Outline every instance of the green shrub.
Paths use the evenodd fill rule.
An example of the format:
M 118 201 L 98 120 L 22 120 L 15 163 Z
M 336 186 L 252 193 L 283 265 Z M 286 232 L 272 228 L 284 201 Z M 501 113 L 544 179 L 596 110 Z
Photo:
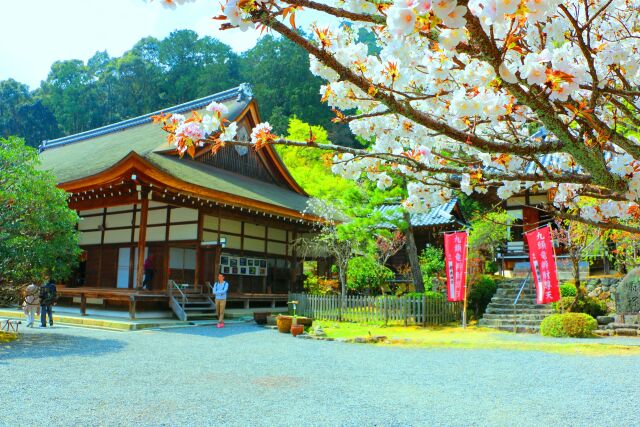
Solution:
M 597 323 L 594 318 L 584 313 L 566 313 L 562 314 L 554 314 L 545 318 L 541 324 L 540 331 L 543 336 L 562 337 L 588 337 L 593 336 L 593 332 L 597 327 Z
M 594 317 L 606 315 L 608 311 L 605 301 L 600 300 L 592 297 L 586 297 L 579 300 L 575 307 L 570 311 L 576 313 L 584 313 Z M 562 298 L 557 302 L 553 303 L 553 307 L 556 312 L 569 312 L 575 299 L 575 296 L 567 296 Z
M 427 299 L 443 299 L 446 297 L 443 293 L 431 291 L 426 291 L 423 293 L 416 292 L 412 292 L 405 294 L 405 296 L 414 297 L 419 297 L 426 296 Z
M 373 258 L 363 256 L 361 257 L 355 257 L 349 260 L 347 271 L 347 284 L 348 288 L 361 291 L 366 289 L 379 290 L 387 281 L 392 280 L 395 276 L 393 272 L 387 267 L 380 264 Z
M 483 315 L 486 309 L 497 289 L 497 281 L 492 276 L 486 275 L 482 275 L 472 284 L 468 296 L 468 306 L 474 313 L 475 318 L 478 319 Z
M 574 284 L 570 283 L 565 283 L 561 285 L 560 284 L 559 290 L 560 288 L 560 293 L 562 297 L 575 297 L 577 293 L 577 290 Z
M 419 256 L 419 262 L 425 288 L 426 291 L 432 290 L 432 278 L 436 277 L 444 271 L 445 264 L 444 259 L 444 254 L 442 249 L 431 246 L 427 246 Z
M 497 262 L 493 261 L 485 261 L 484 268 L 484 272 L 487 274 L 493 274 L 499 271 L 499 266 Z
M 596 317 L 605 315 L 609 312 L 605 301 L 595 298 L 591 297 L 587 297 L 581 312 L 589 315 L 595 318 Z

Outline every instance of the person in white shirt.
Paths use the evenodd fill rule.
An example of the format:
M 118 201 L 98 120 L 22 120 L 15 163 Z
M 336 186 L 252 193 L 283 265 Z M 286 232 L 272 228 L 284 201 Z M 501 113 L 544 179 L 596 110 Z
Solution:
M 229 286 L 228 282 L 224 281 L 224 275 L 219 273 L 218 277 L 218 281 L 214 284 L 213 289 L 215 296 L 215 301 L 216 309 L 218 316 L 218 321 L 217 328 L 221 328 L 224 327 L 224 312 L 226 305 L 227 294 Z
M 27 327 L 33 327 L 35 316 L 40 314 L 40 304 L 38 292 L 38 287 L 34 284 L 30 284 L 26 289 L 26 294 L 23 305 L 24 312 L 27 318 Z

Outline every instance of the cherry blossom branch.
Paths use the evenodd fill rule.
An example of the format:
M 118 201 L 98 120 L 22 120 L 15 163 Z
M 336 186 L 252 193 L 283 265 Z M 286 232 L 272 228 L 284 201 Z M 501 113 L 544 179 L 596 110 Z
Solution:
M 383 24 L 386 22 L 384 17 L 377 15 L 365 14 L 352 12 L 344 9 L 331 6 L 311 0 L 286 0 L 286 3 L 296 6 L 305 7 L 326 13 L 335 16 L 335 17 L 348 19 L 353 21 L 366 22 L 376 24 Z
M 601 154 L 579 142 L 575 138 L 564 123 L 559 118 L 552 105 L 524 90 L 522 86 L 527 86 L 526 82 L 510 83 L 504 80 L 503 85 L 515 96 L 519 103 L 526 105 L 534 111 L 547 130 L 554 134 L 561 142 L 562 148 L 556 151 L 563 151 L 572 155 L 591 175 L 596 183 L 615 191 L 623 190 L 627 187 L 624 180 L 612 174 L 608 169 Z M 496 73 L 499 74 L 502 63 L 500 52 L 484 31 L 478 18 L 468 12 L 467 17 L 467 27 L 469 31 L 478 55 L 492 65 Z
M 402 154 L 382 153 L 373 152 L 363 149 L 343 146 L 334 144 L 296 141 L 283 138 L 279 138 L 269 141 L 270 145 L 278 145 L 320 149 L 336 153 L 349 154 L 359 158 L 376 158 L 380 160 L 412 167 L 417 171 L 440 174 L 458 175 L 477 172 L 479 168 L 470 167 L 466 169 L 446 166 L 431 166 L 411 157 Z M 490 171 L 482 170 L 482 177 L 488 180 L 501 181 L 553 182 L 560 184 L 567 183 L 587 185 L 592 183 L 592 178 L 588 175 L 571 173 L 557 174 L 529 174 L 525 173 Z M 249 141 L 225 141 L 225 144 L 245 146 L 256 149 L 256 145 Z M 214 144 L 219 144 L 218 140 L 211 138 L 204 141 Z M 492 181 L 482 182 L 482 185 L 492 185 Z
M 629 232 L 635 234 L 640 234 L 640 227 L 634 227 L 614 222 L 608 222 L 596 221 L 584 218 L 580 216 L 568 214 L 560 211 L 556 211 L 553 215 L 559 218 L 578 222 L 589 225 L 599 228 L 604 229 L 617 230 Z
M 518 145 L 514 144 L 502 144 L 487 140 L 476 135 L 461 131 L 443 122 L 432 118 L 429 114 L 415 109 L 409 103 L 401 102 L 392 96 L 379 90 L 371 97 L 386 105 L 391 110 L 427 128 L 441 133 L 454 140 L 486 152 L 505 152 L 524 156 L 528 155 L 549 153 L 561 151 L 562 142 L 556 141 L 550 141 L 537 144 Z M 306 39 L 280 22 L 267 16 L 262 18 L 261 22 L 300 46 L 338 74 L 340 78 L 353 84 L 364 92 L 368 93 L 371 83 L 366 79 L 358 75 L 342 64 L 330 53 L 314 45 Z

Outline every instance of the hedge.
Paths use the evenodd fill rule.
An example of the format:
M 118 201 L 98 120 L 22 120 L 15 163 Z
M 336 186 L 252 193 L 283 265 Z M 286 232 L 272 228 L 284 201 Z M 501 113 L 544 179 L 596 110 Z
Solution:
M 589 337 L 593 336 L 593 332 L 597 327 L 597 323 L 595 319 L 589 315 L 584 313 L 565 313 L 563 314 L 554 314 L 547 317 L 541 323 L 540 331 L 543 336 L 562 337 Z

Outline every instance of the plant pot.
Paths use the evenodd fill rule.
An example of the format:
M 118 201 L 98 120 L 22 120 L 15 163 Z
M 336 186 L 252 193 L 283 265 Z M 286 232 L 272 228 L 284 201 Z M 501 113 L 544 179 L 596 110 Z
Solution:
M 290 331 L 291 333 L 294 337 L 303 333 L 304 331 L 304 325 L 300 324 L 295 324 L 297 325 L 292 325 Z
M 281 315 L 277 317 L 277 323 L 278 331 L 282 333 L 290 333 L 293 317 L 291 316 L 285 316 Z
M 303 325 L 303 327 L 311 327 L 313 322 L 313 319 L 306 317 L 297 317 L 297 324 L 299 325 Z
M 266 324 L 267 322 L 267 318 L 270 314 L 270 312 L 254 312 L 253 315 L 254 320 L 257 324 L 262 325 Z

